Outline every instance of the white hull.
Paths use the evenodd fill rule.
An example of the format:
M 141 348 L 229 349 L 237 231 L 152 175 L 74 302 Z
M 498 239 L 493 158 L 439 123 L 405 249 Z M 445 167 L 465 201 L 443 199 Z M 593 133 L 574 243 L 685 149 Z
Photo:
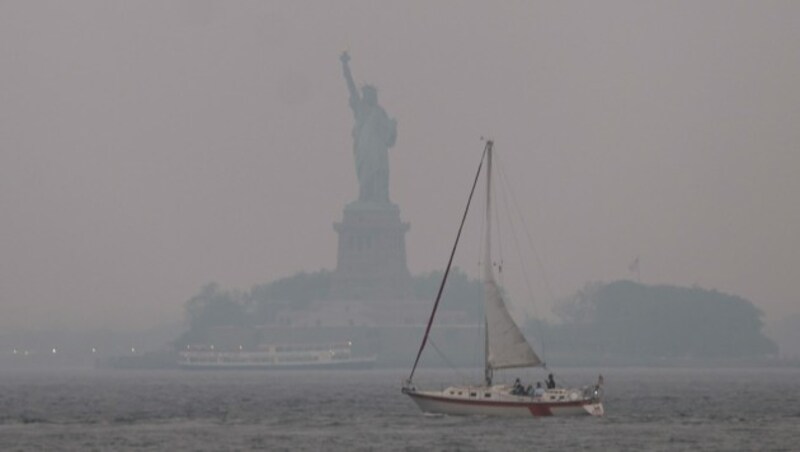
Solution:
M 180 353 L 179 367 L 187 369 L 342 369 L 364 369 L 371 368 L 376 360 L 376 356 L 366 357 L 352 357 L 352 342 L 312 344 L 287 344 L 263 345 L 255 350 L 214 350 L 213 346 L 197 346 L 193 349 L 189 347 Z
M 361 369 L 371 369 L 374 365 L 376 361 L 376 357 L 368 357 L 366 358 L 355 358 L 325 361 L 291 362 L 277 363 L 249 362 L 238 362 L 234 363 L 228 362 L 206 361 L 195 362 L 183 361 L 179 362 L 179 367 L 185 369 L 210 370 L 241 370 L 245 369 L 262 370 L 299 370 L 346 369 L 354 370 Z
M 600 416 L 604 414 L 603 406 L 598 397 L 585 397 L 577 390 L 567 390 L 563 389 L 549 390 L 543 397 L 517 396 L 509 394 L 507 390 L 492 388 L 457 387 L 439 391 L 421 391 L 414 388 L 404 388 L 403 392 L 412 398 L 421 410 L 426 413 L 457 415 L 473 415 L 519 417 L 544 416 L 568 416 L 587 415 Z

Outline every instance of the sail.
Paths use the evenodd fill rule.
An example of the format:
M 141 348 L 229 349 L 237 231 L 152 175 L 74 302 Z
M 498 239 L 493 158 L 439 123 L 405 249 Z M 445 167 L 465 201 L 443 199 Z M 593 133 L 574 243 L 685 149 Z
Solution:
M 492 277 L 489 281 L 484 281 L 485 303 L 488 351 L 487 364 L 494 369 L 536 366 L 542 362 L 533 350 L 511 317 L 501 296 L 500 290 Z
M 490 140 L 487 144 L 487 160 L 486 219 L 486 237 L 484 267 L 484 297 L 486 321 L 486 335 L 487 351 L 486 364 L 488 369 L 495 369 L 536 366 L 542 362 L 530 346 L 513 320 L 502 298 L 500 290 L 494 279 L 491 256 L 491 184 L 492 162 L 492 144 Z

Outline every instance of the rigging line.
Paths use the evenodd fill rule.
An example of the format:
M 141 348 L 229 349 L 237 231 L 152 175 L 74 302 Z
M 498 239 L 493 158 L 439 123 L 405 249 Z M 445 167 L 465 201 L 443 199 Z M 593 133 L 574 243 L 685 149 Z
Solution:
M 511 232 L 517 252 L 517 258 L 523 273 L 523 280 L 534 311 L 534 315 L 538 317 L 538 312 L 536 300 L 533 294 L 526 261 L 522 256 L 522 248 L 519 243 L 515 223 L 510 217 L 509 221 Z M 511 218 L 511 207 L 508 200 L 509 196 L 514 199 L 514 192 L 508 177 L 503 169 L 503 165 L 497 165 L 503 187 L 503 202 L 506 207 L 506 211 Z M 543 362 L 546 362 L 547 350 L 547 346 L 544 331 L 535 336 L 538 340 L 540 355 Z M 527 232 L 521 210 L 515 203 L 514 207 L 519 217 L 520 226 Z M 530 235 L 528 235 L 529 242 L 530 244 Z M 533 253 L 536 255 L 535 248 Z
M 411 381 L 423 350 L 426 344 L 430 331 L 436 311 L 440 302 L 442 293 L 448 276 L 450 271 L 455 253 L 469 209 L 483 164 L 487 151 L 491 146 L 492 142 L 488 140 L 482 155 L 472 186 L 465 209 L 451 253 L 448 262 L 445 272 L 443 276 L 431 314 L 427 325 L 425 333 L 413 366 L 408 380 Z
M 499 277 L 499 281 L 501 288 L 504 284 L 505 280 L 505 276 L 502 270 L 504 260 L 503 245 L 502 234 L 498 203 L 495 202 L 491 204 L 494 208 L 493 211 L 495 224 L 498 226 L 494 229 L 496 237 L 497 251 L 499 259 L 497 273 Z M 496 190 L 491 190 L 494 199 L 497 199 Z M 490 268 L 493 268 L 494 262 L 489 262 Z M 498 155 L 495 151 L 495 157 Z
M 485 338 L 486 334 L 484 330 L 486 313 L 485 304 L 483 297 L 483 284 L 481 284 L 481 295 L 477 301 L 477 312 L 481 313 L 478 324 L 479 326 L 476 331 L 474 339 L 472 363 L 477 363 L 485 360 Z M 483 275 L 482 268 L 484 247 L 488 245 L 484 241 L 484 233 L 486 226 L 486 219 L 484 215 L 480 215 L 480 228 L 478 238 L 475 242 L 479 244 L 477 257 L 476 270 L 478 275 Z M 478 281 L 483 281 L 483 277 L 479 276 Z M 476 358 L 480 352 L 480 359 Z
M 484 235 L 484 230 L 486 226 L 486 221 L 485 217 L 481 214 L 481 219 L 479 235 L 478 234 L 479 239 L 476 241 L 479 245 L 478 250 L 477 268 L 478 274 L 482 274 L 481 269 L 483 253 L 484 246 L 486 246 L 483 239 Z
M 522 258 L 522 248 L 519 243 L 517 234 L 513 219 L 509 218 L 509 222 L 511 233 L 517 253 L 517 257 L 523 273 L 523 278 L 535 315 L 538 314 L 537 304 L 533 292 L 525 259 Z M 510 218 L 511 216 L 511 207 L 507 198 L 512 197 L 512 204 L 515 199 L 512 187 L 504 170 L 504 166 L 499 161 L 497 166 L 503 188 L 502 195 L 503 201 Z M 533 246 L 518 204 L 514 203 L 513 208 L 518 214 L 521 227 L 527 234 L 528 240 L 530 245 L 533 249 L 534 254 L 538 259 L 538 254 Z M 540 343 L 542 359 L 546 355 L 545 350 L 545 341 L 542 334 L 538 338 Z M 543 271 L 543 276 L 546 281 L 546 276 Z
M 485 360 L 485 353 L 484 349 L 485 343 L 485 334 L 484 330 L 486 309 L 483 300 L 483 287 L 481 284 L 481 295 L 477 301 L 477 312 L 481 313 L 476 332 L 474 338 L 472 362 L 475 363 L 479 362 L 477 356 L 481 352 L 480 361 Z M 483 241 L 485 224 L 485 216 L 481 215 L 480 229 L 478 239 L 474 242 L 479 243 L 477 259 L 477 274 L 482 276 L 482 264 L 483 248 L 487 245 Z
M 521 223 L 530 247 L 532 250 L 543 277 L 544 282 L 548 297 L 549 297 L 551 302 L 554 300 L 553 292 L 551 286 L 550 281 L 540 255 L 537 250 L 531 237 L 529 229 L 521 213 L 515 192 L 511 188 L 510 184 L 506 181 L 512 202 L 513 205 L 518 214 Z M 504 180 L 506 179 L 505 173 L 503 172 L 501 166 L 500 171 L 501 175 Z
M 484 364 L 486 354 L 485 349 L 485 340 L 486 334 L 484 329 L 485 325 L 485 314 L 483 317 L 484 321 L 478 322 L 478 323 L 474 337 L 473 352 L 471 364 L 475 365 L 476 370 L 480 367 L 476 364 Z
M 500 164 L 497 164 L 498 170 L 500 174 L 502 183 L 501 188 L 505 188 L 502 192 L 502 198 L 508 218 L 508 222 L 516 253 L 522 273 L 522 278 L 525 283 L 528 297 L 530 301 L 535 312 L 537 307 L 531 284 L 526 262 L 522 256 L 522 249 L 519 244 L 518 236 L 514 222 L 514 220 L 511 216 L 511 208 L 508 201 L 508 193 L 510 190 L 510 185 Z
M 511 190 L 510 184 L 501 164 L 497 164 L 499 174 L 500 173 L 503 191 L 502 192 L 502 199 L 507 212 L 509 219 L 508 223 L 517 253 L 517 257 L 523 272 L 523 278 L 525 282 L 529 297 L 533 303 L 535 309 L 536 305 L 532 289 L 528 275 L 529 274 L 525 260 L 522 257 L 522 253 L 513 219 L 511 216 L 511 207 L 508 200 L 509 195 L 508 194 Z
M 522 279 L 525 283 L 528 294 L 528 298 L 530 298 L 533 305 L 534 311 L 536 308 L 536 303 L 533 295 L 533 291 L 530 284 L 530 278 L 528 278 L 528 269 L 524 259 L 522 257 L 522 249 L 519 245 L 519 240 L 517 234 L 516 226 L 514 224 L 514 220 L 511 216 L 511 208 L 508 202 L 508 193 L 510 190 L 510 185 L 503 171 L 503 168 L 499 161 L 497 167 L 501 177 L 501 188 L 505 188 L 501 192 L 506 214 L 508 218 L 508 226 L 511 232 L 511 237 L 514 241 L 514 246 L 522 273 Z
M 468 375 L 458 369 L 445 355 L 439 348 L 435 343 L 431 337 L 429 340 L 430 344 L 439 356 L 451 370 L 455 371 L 465 382 L 468 378 Z

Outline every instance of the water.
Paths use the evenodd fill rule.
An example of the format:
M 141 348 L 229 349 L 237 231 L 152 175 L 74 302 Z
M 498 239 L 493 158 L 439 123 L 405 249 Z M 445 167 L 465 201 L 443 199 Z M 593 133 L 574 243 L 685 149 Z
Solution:
M 0 370 L 0 450 L 273 450 L 618 450 L 800 450 L 800 369 L 604 369 L 606 392 L 606 417 L 504 419 L 500 418 L 425 416 L 398 389 L 407 370 L 337 371 L 311 373 L 289 372 L 141 371 L 131 372 L 89 369 L 45 372 Z M 593 382 L 596 370 L 564 369 L 559 373 L 573 382 Z M 437 371 L 420 374 L 419 382 L 453 380 L 453 373 Z

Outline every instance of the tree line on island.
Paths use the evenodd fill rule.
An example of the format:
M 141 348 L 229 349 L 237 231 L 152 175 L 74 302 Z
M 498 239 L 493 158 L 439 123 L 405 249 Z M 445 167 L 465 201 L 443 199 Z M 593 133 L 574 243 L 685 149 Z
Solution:
M 529 318 L 522 326 L 526 335 L 540 344 L 547 359 L 578 360 L 582 362 L 655 363 L 661 360 L 685 360 L 759 358 L 778 354 L 777 346 L 763 334 L 762 312 L 749 301 L 741 297 L 696 287 L 689 288 L 670 285 L 646 285 L 627 280 L 608 283 L 590 283 L 570 298 L 557 302 L 553 309 L 556 319 Z M 283 310 L 307 310 L 315 300 L 326 300 L 331 284 L 331 271 L 322 270 L 311 273 L 303 272 L 265 284 L 256 285 L 248 291 L 226 290 L 213 283 L 206 285 L 184 305 L 189 328 L 176 342 L 178 346 L 203 342 L 211 327 L 247 327 L 274 324 L 277 314 Z M 458 307 L 477 323 L 482 322 L 483 285 L 459 269 L 454 269 L 449 276 L 443 299 L 443 306 L 452 305 L 448 300 L 457 300 Z M 437 271 L 412 277 L 415 298 L 434 300 L 443 274 Z
M 550 355 L 566 355 L 584 362 L 607 361 L 622 363 L 657 363 L 661 361 L 753 359 L 777 355 L 778 346 L 763 334 L 762 312 L 749 301 L 741 297 L 696 287 L 689 288 L 670 285 L 647 285 L 626 280 L 607 283 L 589 283 L 574 296 L 557 304 L 554 310 L 559 322 L 549 322 L 533 319 L 526 324 L 526 331 L 533 332 L 546 339 Z

